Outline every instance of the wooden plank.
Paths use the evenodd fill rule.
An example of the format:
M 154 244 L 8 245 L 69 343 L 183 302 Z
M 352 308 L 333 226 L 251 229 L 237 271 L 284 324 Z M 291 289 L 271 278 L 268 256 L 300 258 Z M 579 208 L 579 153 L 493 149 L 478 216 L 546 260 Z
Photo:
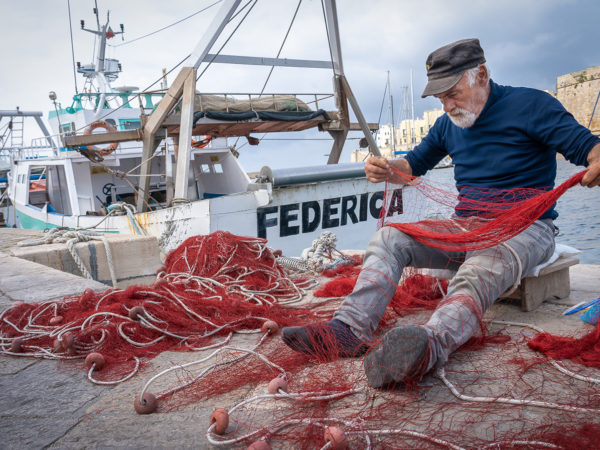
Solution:
M 182 100 L 182 108 L 179 141 L 179 152 L 177 160 L 175 183 L 175 189 L 173 202 L 180 200 L 188 200 L 188 178 L 190 154 L 193 124 L 193 116 L 196 82 L 196 70 L 192 69 L 189 73 L 184 85 L 184 90 Z
M 579 259 L 575 257 L 561 257 L 551 264 L 541 269 L 539 275 L 543 275 L 575 265 L 579 263 Z
M 333 121 L 329 122 L 321 123 L 320 128 L 324 131 L 340 131 L 344 129 L 344 128 L 340 121 Z M 355 122 L 349 123 L 348 129 L 352 131 L 358 131 L 363 129 L 360 124 Z M 370 131 L 377 131 L 379 128 L 379 124 L 375 123 L 367 123 L 367 127 L 368 127 Z
M 179 125 L 180 121 L 180 113 L 175 113 L 167 117 L 164 121 L 163 126 L 168 127 Z M 213 119 L 200 119 L 197 123 L 197 125 L 203 123 L 235 123 L 232 121 L 217 121 Z M 331 118 L 332 121 L 339 119 L 339 114 L 335 111 L 326 111 L 327 115 Z M 318 121 L 319 123 L 326 124 L 330 122 L 323 118 L 317 118 L 315 119 L 311 119 L 311 121 Z M 255 121 L 251 122 L 245 121 L 235 122 L 236 123 L 267 123 L 271 121 Z M 359 130 L 361 129 L 359 124 L 354 124 L 354 129 Z M 378 126 L 375 124 L 369 124 L 371 126 L 375 126 L 378 130 Z M 202 122 L 205 120 L 210 120 L 210 122 Z M 272 121 L 275 122 L 287 122 L 285 121 Z
M 135 141 L 139 141 L 143 139 L 142 129 L 134 129 L 136 130 L 117 131 L 110 133 L 101 133 L 86 135 L 63 136 L 63 144 L 65 147 L 88 146 L 100 144 L 105 144 L 115 142 Z
M 266 133 L 279 132 L 298 131 L 318 127 L 320 120 L 310 120 L 308 121 L 300 121 L 294 122 L 280 121 L 258 122 L 198 122 L 192 132 L 193 136 L 211 135 L 217 137 L 226 137 L 245 136 L 251 133 Z M 180 127 L 176 125 L 171 125 L 167 127 L 169 135 L 178 135 L 180 132 Z
M 561 298 L 569 297 L 570 291 L 570 285 L 569 268 L 568 267 L 537 277 L 529 277 L 523 280 L 521 284 L 521 309 L 524 311 L 531 311 L 536 309 L 547 299 L 552 297 Z
M 337 164 L 341 155 L 346 138 L 348 133 L 347 129 L 340 131 L 329 131 L 329 134 L 333 137 L 334 141 L 329 155 L 327 164 Z
M 151 158 L 154 152 L 160 143 L 160 140 L 156 140 L 154 135 L 150 134 L 145 134 L 143 142 L 143 147 L 140 171 L 140 178 L 137 195 L 136 206 L 138 212 L 143 212 L 145 209 L 149 192 L 151 168 Z
M 195 72 L 194 67 L 183 67 L 163 98 L 148 119 L 144 128 L 144 133 L 155 134 L 172 108 L 174 107 L 179 100 L 183 91 L 185 81 L 189 76 L 190 73 Z

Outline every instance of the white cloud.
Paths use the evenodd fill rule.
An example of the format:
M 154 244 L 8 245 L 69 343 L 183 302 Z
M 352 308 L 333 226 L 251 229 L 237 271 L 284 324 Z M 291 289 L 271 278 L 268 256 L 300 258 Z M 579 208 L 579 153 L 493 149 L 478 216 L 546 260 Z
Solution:
M 425 83 L 424 61 L 430 51 L 451 41 L 466 37 L 480 37 L 496 82 L 553 89 L 556 76 L 598 64 L 595 36 L 600 9 L 600 3 L 595 0 L 510 0 L 494 1 L 460 0 L 450 2 L 442 0 L 376 0 L 368 1 L 338 0 L 337 5 L 346 73 L 369 121 L 375 121 L 379 114 L 387 70 L 391 71 L 396 108 L 400 108 L 401 86 L 409 84 L 410 69 L 414 71 L 415 108 L 417 112 L 439 105 L 434 99 L 421 100 L 420 95 Z M 55 90 L 64 106 L 69 103 L 74 91 L 66 0 L 24 1 L 0 0 L 0 15 L 5 19 L 0 33 L 3 43 L 3 61 L 0 77 L 2 92 L 0 109 L 22 108 L 47 111 L 51 105 L 47 97 L 48 90 Z M 159 34 L 129 44 L 109 49 L 109 56 L 119 58 L 125 71 L 115 85 L 133 85 L 143 88 L 160 77 L 162 68 L 171 68 L 193 49 L 211 18 L 217 12 L 217 6 Z M 296 1 L 259 0 L 256 7 L 223 52 L 275 57 L 296 5 Z M 98 0 L 101 11 L 110 10 L 113 29 L 124 22 L 126 39 L 130 40 L 162 27 L 211 4 L 213 0 L 191 2 L 187 0 Z M 329 52 L 322 21 L 320 0 L 304 0 L 281 57 L 329 59 Z M 199 89 L 207 91 L 260 91 L 269 68 L 246 68 L 230 65 L 211 68 L 199 84 Z M 292 92 L 331 91 L 331 73 L 317 70 L 305 71 L 276 68 L 266 89 Z M 71 0 L 76 61 L 91 63 L 92 36 L 80 30 L 79 19 L 84 19 L 90 28 L 95 25 L 91 1 Z M 122 44 L 118 36 L 110 43 Z

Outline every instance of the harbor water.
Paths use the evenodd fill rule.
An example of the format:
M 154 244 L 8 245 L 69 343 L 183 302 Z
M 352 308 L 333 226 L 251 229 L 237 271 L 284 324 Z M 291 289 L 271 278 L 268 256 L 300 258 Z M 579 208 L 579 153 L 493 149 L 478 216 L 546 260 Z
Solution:
M 600 187 L 592 188 L 585 188 L 579 185 L 570 189 L 558 200 L 556 209 L 560 215 L 554 224 L 559 228 L 560 232 L 556 239 L 556 242 L 574 247 L 582 252 L 578 255 L 581 264 L 600 264 L 600 207 Z M 583 168 L 572 164 L 561 157 L 557 159 L 557 170 L 556 185 L 560 184 L 576 173 L 580 172 Z M 434 180 L 446 183 L 453 183 L 453 168 L 432 170 L 427 176 Z

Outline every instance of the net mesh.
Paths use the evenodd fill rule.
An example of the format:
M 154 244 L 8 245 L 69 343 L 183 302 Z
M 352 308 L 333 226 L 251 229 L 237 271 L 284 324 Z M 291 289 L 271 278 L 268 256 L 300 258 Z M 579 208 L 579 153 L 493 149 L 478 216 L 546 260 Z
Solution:
M 80 360 L 92 353 L 101 352 L 107 363 L 94 377 L 109 380 L 131 372 L 136 359 L 145 366 L 152 357 L 166 350 L 197 352 L 202 358 L 174 369 L 178 380 L 157 393 L 159 414 L 178 410 L 202 401 L 223 402 L 213 425 L 206 422 L 208 440 L 216 446 L 235 447 L 261 440 L 277 448 L 320 448 L 328 441 L 331 448 L 491 448 L 594 448 L 600 438 L 598 380 L 598 327 L 589 333 L 584 324 L 568 337 L 558 323 L 551 322 L 549 332 L 497 319 L 513 314 L 511 305 L 497 303 L 483 316 L 480 306 L 470 298 L 444 297 L 449 282 L 432 274 L 406 268 L 377 331 L 377 339 L 397 325 L 427 322 L 437 305 L 455 302 L 474 313 L 478 319 L 474 329 L 465 327 L 465 333 L 473 336 L 454 354 L 442 369 L 405 385 L 386 390 L 369 388 L 360 358 L 339 359 L 334 352 L 309 356 L 289 350 L 269 329 L 268 320 L 283 326 L 307 324 L 329 319 L 343 297 L 353 290 L 360 268 L 360 259 L 323 273 L 323 282 L 311 302 L 299 302 L 312 285 L 310 277 L 283 271 L 263 240 L 220 233 L 190 238 L 168 255 L 153 284 L 95 293 L 91 291 L 53 303 L 15 305 L 1 314 L 0 327 L 4 354 Z M 579 173 L 554 190 L 518 190 L 506 193 L 483 191 L 474 201 L 446 186 L 423 179 L 406 179 L 411 185 L 398 197 L 399 186 L 387 186 L 383 205 L 381 225 L 396 227 L 423 243 L 445 250 L 471 250 L 491 247 L 509 238 L 528 226 L 583 176 Z M 485 209 L 484 215 L 451 217 L 454 213 Z M 224 413 L 229 421 L 217 434 Z M 154 389 L 148 381 L 140 397 Z M 448 261 L 447 267 L 454 267 L 458 261 Z M 250 337 L 244 331 L 259 331 Z

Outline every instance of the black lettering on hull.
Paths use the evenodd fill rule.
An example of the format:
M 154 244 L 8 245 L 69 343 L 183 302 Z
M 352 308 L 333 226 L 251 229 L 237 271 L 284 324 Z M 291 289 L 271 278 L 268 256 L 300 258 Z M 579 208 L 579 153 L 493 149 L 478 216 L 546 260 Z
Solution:
M 286 237 L 295 235 L 311 233 L 317 230 L 320 224 L 322 229 L 329 229 L 367 221 L 369 216 L 375 219 L 379 218 L 383 204 L 384 191 L 379 191 L 371 194 L 367 193 L 324 199 L 320 201 L 312 200 L 300 203 L 294 203 L 277 206 L 262 207 L 257 209 L 257 236 L 261 238 L 267 238 L 267 228 L 279 228 L 279 237 Z M 393 190 L 387 217 L 403 213 L 403 202 L 401 189 Z

